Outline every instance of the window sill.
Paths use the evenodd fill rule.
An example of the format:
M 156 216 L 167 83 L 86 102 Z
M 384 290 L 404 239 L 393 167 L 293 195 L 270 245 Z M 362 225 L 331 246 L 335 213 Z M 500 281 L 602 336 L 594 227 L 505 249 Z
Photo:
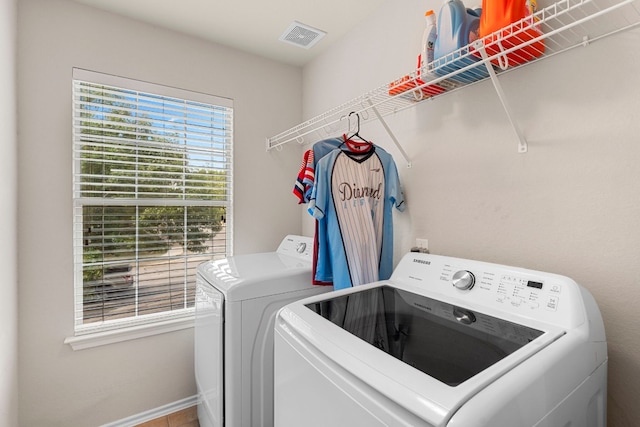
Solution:
M 65 338 L 64 343 L 70 345 L 74 351 L 86 349 L 105 345 L 147 337 L 190 328 L 194 327 L 194 318 L 193 316 L 183 318 L 167 320 L 153 323 L 128 327 L 119 329 L 76 336 Z

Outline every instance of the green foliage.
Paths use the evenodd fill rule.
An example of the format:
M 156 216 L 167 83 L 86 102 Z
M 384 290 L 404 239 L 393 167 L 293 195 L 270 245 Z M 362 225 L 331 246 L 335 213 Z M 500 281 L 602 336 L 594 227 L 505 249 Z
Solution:
M 182 141 L 177 133 L 164 127 L 158 127 L 158 123 L 151 115 L 131 107 L 131 101 L 123 94 L 106 93 L 98 86 L 93 89 L 84 89 L 85 101 L 102 104 L 102 108 L 85 109 L 81 112 L 80 123 L 82 145 L 80 166 L 83 177 L 81 192 L 88 197 L 123 199 L 201 199 L 210 200 L 226 198 L 226 172 L 194 166 L 180 145 Z M 201 253 L 208 249 L 207 244 L 215 233 L 221 230 L 226 213 L 224 207 L 200 206 L 173 206 L 159 202 L 150 207 L 143 204 L 136 206 L 123 205 L 83 206 L 84 264 L 121 259 L 132 259 L 166 252 L 175 245 L 180 245 L 190 252 Z M 87 269 L 84 274 L 85 283 L 101 279 L 102 269 Z

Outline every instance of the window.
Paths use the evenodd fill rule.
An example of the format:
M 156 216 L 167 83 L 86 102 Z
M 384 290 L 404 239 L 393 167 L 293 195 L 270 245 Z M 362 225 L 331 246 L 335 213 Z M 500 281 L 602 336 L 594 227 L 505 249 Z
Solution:
M 203 261 L 225 257 L 231 250 L 233 108 L 230 100 L 207 95 L 78 69 L 73 70 L 73 170 L 75 297 L 75 336 L 193 316 L 196 267 Z

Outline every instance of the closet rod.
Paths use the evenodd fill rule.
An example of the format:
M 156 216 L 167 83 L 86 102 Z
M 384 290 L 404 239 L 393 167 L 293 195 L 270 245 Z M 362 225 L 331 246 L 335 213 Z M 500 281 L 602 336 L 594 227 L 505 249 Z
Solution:
M 300 144 L 304 144 L 304 137 L 323 128 L 330 127 L 344 119 L 348 119 L 348 115 L 343 115 L 333 120 L 327 121 L 325 116 L 321 121 L 318 116 L 308 122 L 291 129 L 286 133 L 293 135 L 274 144 L 271 142 L 279 137 L 270 138 L 266 138 L 266 147 L 267 151 L 274 149 L 281 150 L 283 145 L 290 142 L 295 141 Z M 367 111 L 372 110 L 400 152 L 406 163 L 409 169 L 412 165 L 406 152 L 388 125 L 370 97 L 359 100 L 360 109 L 351 112 L 351 114 L 358 114 L 358 116 Z M 322 121 L 323 125 L 309 128 L 309 122 L 316 122 L 315 124 Z M 305 132 L 299 132 L 303 129 L 307 129 Z M 339 108 L 344 110 L 344 105 Z

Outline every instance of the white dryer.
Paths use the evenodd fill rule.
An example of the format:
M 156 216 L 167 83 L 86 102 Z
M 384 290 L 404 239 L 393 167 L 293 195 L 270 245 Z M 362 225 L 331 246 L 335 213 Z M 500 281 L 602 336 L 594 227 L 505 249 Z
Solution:
M 195 371 L 198 394 L 198 416 L 201 427 L 250 427 L 262 426 L 269 427 L 273 425 L 273 336 L 275 316 L 278 310 L 288 303 L 309 296 L 330 291 L 332 287 L 312 285 L 312 267 L 313 239 L 307 237 L 290 235 L 285 237 L 275 252 L 233 256 L 220 260 L 206 262 L 199 265 L 196 278 L 195 343 Z
M 389 280 L 317 296 L 290 304 L 279 312 L 275 328 L 275 426 L 280 427 L 436 426 L 459 427 L 605 427 L 606 420 L 607 349 L 603 322 L 595 301 L 589 292 L 569 278 L 552 274 L 468 260 L 425 254 L 406 254 Z

